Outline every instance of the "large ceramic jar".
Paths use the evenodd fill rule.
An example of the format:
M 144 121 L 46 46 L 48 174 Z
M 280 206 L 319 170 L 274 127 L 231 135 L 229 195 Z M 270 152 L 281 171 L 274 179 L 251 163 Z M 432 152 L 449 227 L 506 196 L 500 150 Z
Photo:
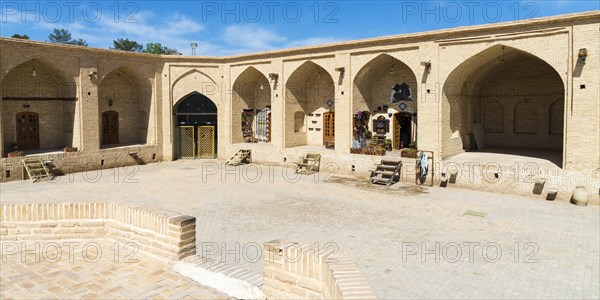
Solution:
M 587 205 L 588 201 L 588 194 L 585 186 L 578 186 L 574 189 L 573 193 L 572 198 L 575 204 L 583 206 Z

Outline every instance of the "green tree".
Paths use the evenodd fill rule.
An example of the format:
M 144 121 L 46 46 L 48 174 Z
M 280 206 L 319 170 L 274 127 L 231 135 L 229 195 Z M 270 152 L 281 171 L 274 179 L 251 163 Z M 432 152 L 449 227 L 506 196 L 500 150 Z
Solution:
M 87 42 L 85 40 L 81 39 L 76 39 L 78 40 L 72 40 L 67 44 L 70 44 L 82 46 L 88 46 Z
M 84 46 L 88 46 L 87 42 L 85 40 L 81 39 L 72 39 L 72 35 L 71 34 L 68 30 L 64 29 L 57 29 L 55 28 L 51 34 L 49 36 L 49 41 L 55 43 L 68 44 Z
M 30 39 L 28 35 L 24 34 L 25 35 L 18 34 L 14 34 L 10 37 L 12 38 L 21 39 L 25 39 L 29 40 Z
M 163 50 L 164 54 L 169 55 L 181 55 L 181 54 L 178 50 L 173 48 L 163 47 Z
M 162 46 L 161 43 L 146 43 L 146 49 L 142 52 L 153 54 L 177 55 L 178 55 L 182 54 L 181 53 L 175 49 L 166 47 L 167 46 Z
M 141 52 L 143 49 L 143 45 L 142 45 L 137 42 L 127 38 L 123 39 L 118 39 L 113 41 L 114 48 L 110 49 L 128 51 L 137 52 Z

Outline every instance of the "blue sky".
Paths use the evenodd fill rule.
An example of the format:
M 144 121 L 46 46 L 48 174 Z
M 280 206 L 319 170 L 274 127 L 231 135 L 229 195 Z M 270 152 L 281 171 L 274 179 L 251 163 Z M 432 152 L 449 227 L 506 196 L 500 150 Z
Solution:
M 556 0 L 450 1 L 119 1 L 3 1 L 1 5 L 0 36 L 9 37 L 14 33 L 27 34 L 33 40 L 46 41 L 53 28 L 66 28 L 73 34 L 73 38 L 85 39 L 91 47 L 108 48 L 116 38 L 129 38 L 142 43 L 159 42 L 166 46 L 180 50 L 183 54 L 190 54 L 189 42 L 198 42 L 197 55 L 227 55 L 326 43 L 463 26 L 521 20 L 531 18 L 596 10 L 600 10 L 600 0 Z

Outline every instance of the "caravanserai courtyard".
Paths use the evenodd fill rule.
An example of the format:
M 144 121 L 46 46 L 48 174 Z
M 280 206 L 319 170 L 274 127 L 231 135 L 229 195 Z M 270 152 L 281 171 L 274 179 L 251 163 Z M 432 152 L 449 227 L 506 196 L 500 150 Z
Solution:
M 196 218 L 196 254 L 258 273 L 263 271 L 262 244 L 275 239 L 326 246 L 333 251 L 344 251 L 350 255 L 378 298 L 599 298 L 600 267 L 600 209 L 597 205 L 577 206 L 564 201 L 549 201 L 512 195 L 496 194 L 455 188 L 425 187 L 407 183 L 398 183 L 388 187 L 370 184 L 368 180 L 336 174 L 326 170 L 310 175 L 299 175 L 284 165 L 251 164 L 238 167 L 225 166 L 222 160 L 180 161 L 70 174 L 34 184 L 29 181 L 15 181 L 1 184 L 2 203 L 88 202 L 103 201 L 131 205 L 142 205 L 187 214 Z M 22 263 L 20 254 L 4 257 L 0 275 L 0 297 L 4 299 L 26 296 L 18 290 L 40 291 L 39 297 L 109 297 L 111 288 L 123 287 L 115 297 L 158 297 L 223 298 L 227 296 L 209 288 L 205 288 L 171 271 L 172 265 L 156 262 L 142 251 L 136 254 L 140 261 L 132 264 L 110 263 L 113 254 L 108 243 L 100 243 L 104 255 L 99 265 L 79 259 L 73 263 Z M 103 280 L 69 287 L 62 278 L 73 284 L 93 270 L 113 275 L 89 277 Z M 132 286 L 141 289 L 144 293 L 129 290 Z M 162 279 L 153 281 L 152 276 L 158 276 Z

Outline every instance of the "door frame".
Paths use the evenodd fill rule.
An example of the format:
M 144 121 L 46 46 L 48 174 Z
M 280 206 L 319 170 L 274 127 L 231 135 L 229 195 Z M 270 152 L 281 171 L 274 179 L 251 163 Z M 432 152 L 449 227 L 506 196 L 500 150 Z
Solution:
M 399 148 L 400 150 L 401 138 L 401 134 L 400 117 L 405 116 L 409 118 L 410 129 L 409 132 L 409 143 L 412 142 L 413 130 L 414 130 L 413 125 L 413 116 L 411 113 L 407 112 L 399 112 L 394 114 L 394 136 L 393 134 L 394 142 L 393 140 L 394 145 L 394 149 L 398 150 Z M 403 146 L 408 147 L 408 144 Z
M 323 115 L 323 145 L 327 146 L 328 143 L 335 143 L 335 112 L 324 112 Z M 331 129 L 331 135 L 327 136 L 327 132 L 328 132 L 327 128 L 327 124 L 326 120 L 329 115 L 331 116 L 330 119 L 331 125 L 330 123 Z
M 19 150 L 36 149 L 40 149 L 40 123 L 39 114 L 35 112 L 26 111 L 24 112 L 19 112 L 15 114 L 15 128 L 16 134 L 15 139 Z M 26 137 L 28 137 L 29 129 L 30 128 L 29 117 L 31 115 L 35 116 L 36 122 L 36 132 L 35 139 L 33 145 L 31 145 L 31 139 L 26 138 L 25 140 L 28 141 L 27 146 L 23 145 L 24 141 L 19 139 L 19 116 L 24 114 L 24 128 Z
M 112 110 L 108 110 L 101 113 L 101 130 L 100 128 L 101 135 L 100 137 L 101 141 L 101 145 L 108 145 L 119 144 L 119 113 L 116 111 Z M 113 141 L 105 143 L 104 128 L 104 118 L 105 114 L 106 116 L 110 125 L 110 117 L 112 115 L 116 116 L 116 142 Z M 109 127 L 109 132 L 110 130 L 110 126 Z

